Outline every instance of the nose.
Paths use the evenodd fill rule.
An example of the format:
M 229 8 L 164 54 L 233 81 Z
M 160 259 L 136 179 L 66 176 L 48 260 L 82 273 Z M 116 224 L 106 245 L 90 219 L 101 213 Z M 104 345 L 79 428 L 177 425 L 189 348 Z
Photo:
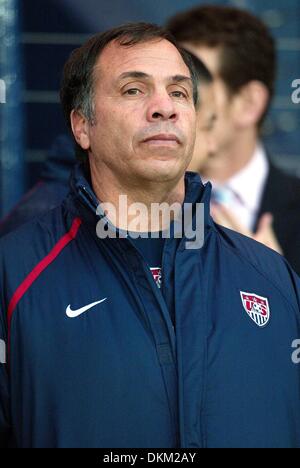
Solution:
M 170 94 L 166 93 L 157 93 L 153 95 L 147 109 L 147 119 L 149 122 L 162 121 L 169 121 L 176 122 L 178 118 L 178 112 L 175 107 L 175 103 L 169 95 Z
M 207 135 L 206 141 L 207 149 L 208 154 L 215 154 L 217 149 L 215 138 L 214 139 L 213 135 Z
M 203 138 L 206 151 L 207 155 L 215 154 L 216 150 L 216 140 L 211 130 L 207 131 L 207 130 L 203 132 Z

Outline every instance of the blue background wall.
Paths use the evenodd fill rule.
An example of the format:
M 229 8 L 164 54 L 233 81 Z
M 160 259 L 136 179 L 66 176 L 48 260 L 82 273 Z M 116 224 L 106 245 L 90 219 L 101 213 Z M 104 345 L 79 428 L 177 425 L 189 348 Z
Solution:
M 37 179 L 47 151 L 56 135 L 66 131 L 59 103 L 58 91 L 62 67 L 71 50 L 80 44 L 91 34 L 119 24 L 122 22 L 144 20 L 161 24 L 172 14 L 198 4 L 209 3 L 227 4 L 247 8 L 257 14 L 269 25 L 278 41 L 279 67 L 276 98 L 266 125 L 266 138 L 270 152 L 276 161 L 289 170 L 300 171 L 300 136 L 300 105 L 293 104 L 291 98 L 292 91 L 291 84 L 294 79 L 300 78 L 300 0 L 250 0 L 238 1 L 150 0 L 21 0 L 21 42 L 24 71 L 24 88 L 22 96 L 26 126 L 25 139 L 26 184 L 28 188 Z

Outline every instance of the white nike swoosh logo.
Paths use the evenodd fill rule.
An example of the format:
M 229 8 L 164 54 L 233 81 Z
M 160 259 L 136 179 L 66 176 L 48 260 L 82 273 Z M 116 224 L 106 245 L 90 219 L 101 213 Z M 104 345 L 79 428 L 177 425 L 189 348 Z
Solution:
M 70 318 L 75 318 L 95 306 L 105 301 L 108 298 L 105 298 L 103 299 L 87 305 L 79 309 L 75 310 L 71 310 L 71 305 L 69 304 L 66 310 L 66 315 Z

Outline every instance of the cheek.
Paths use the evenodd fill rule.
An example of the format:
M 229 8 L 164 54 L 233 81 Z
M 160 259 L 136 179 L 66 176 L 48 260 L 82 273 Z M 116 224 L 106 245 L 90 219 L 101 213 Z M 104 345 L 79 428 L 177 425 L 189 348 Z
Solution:
M 121 108 L 118 112 L 113 115 L 112 118 L 113 124 L 111 124 L 112 130 L 114 133 L 117 140 L 121 140 L 123 146 L 128 145 L 132 145 L 134 137 L 138 130 L 141 124 L 141 115 L 134 107 L 131 111 L 125 110 Z
M 126 125 L 135 114 L 135 110 L 126 106 L 120 101 L 113 98 L 106 98 L 101 104 L 97 106 L 96 111 L 96 120 L 99 127 L 102 126 L 104 131 L 111 131 L 117 128 L 122 128 L 122 130 L 126 129 Z
M 131 125 L 130 118 L 130 114 L 125 113 L 122 109 L 116 110 L 110 109 L 109 112 L 103 113 L 97 118 L 97 122 L 96 126 L 94 130 L 94 136 L 99 142 L 101 145 L 101 139 L 108 146 L 112 147 L 116 145 L 119 145 L 121 140 L 123 147 L 128 139 L 128 135 L 130 132 Z

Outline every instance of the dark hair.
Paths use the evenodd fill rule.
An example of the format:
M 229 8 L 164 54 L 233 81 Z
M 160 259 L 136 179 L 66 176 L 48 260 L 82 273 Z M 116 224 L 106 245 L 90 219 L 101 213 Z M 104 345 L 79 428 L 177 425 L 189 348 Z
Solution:
M 168 21 L 167 27 L 179 43 L 189 43 L 197 46 L 220 47 L 220 61 L 218 73 L 225 83 L 230 94 L 235 94 L 246 84 L 253 80 L 261 81 L 267 87 L 270 96 L 269 103 L 274 93 L 276 69 L 276 58 L 275 41 L 264 23 L 249 12 L 237 8 L 222 6 L 211 6 L 205 5 L 177 14 Z
M 71 54 L 64 67 L 60 93 L 60 97 L 65 117 L 69 128 L 71 127 L 70 116 L 72 109 L 81 110 L 85 117 L 92 122 L 94 117 L 93 101 L 94 83 L 94 67 L 96 62 L 104 48 L 112 41 L 117 40 L 121 46 L 128 47 L 140 43 L 164 39 L 172 43 L 178 50 L 183 60 L 189 69 L 193 85 L 193 94 L 194 104 L 197 105 L 198 99 L 198 92 L 197 87 L 198 83 L 197 76 L 194 65 L 189 53 L 180 47 L 170 32 L 163 28 L 153 24 L 139 22 L 141 23 L 128 23 L 95 35 L 91 38 L 79 48 L 75 49 Z M 87 153 L 82 150 L 80 146 L 76 144 L 76 152 L 77 156 L 81 157 Z

